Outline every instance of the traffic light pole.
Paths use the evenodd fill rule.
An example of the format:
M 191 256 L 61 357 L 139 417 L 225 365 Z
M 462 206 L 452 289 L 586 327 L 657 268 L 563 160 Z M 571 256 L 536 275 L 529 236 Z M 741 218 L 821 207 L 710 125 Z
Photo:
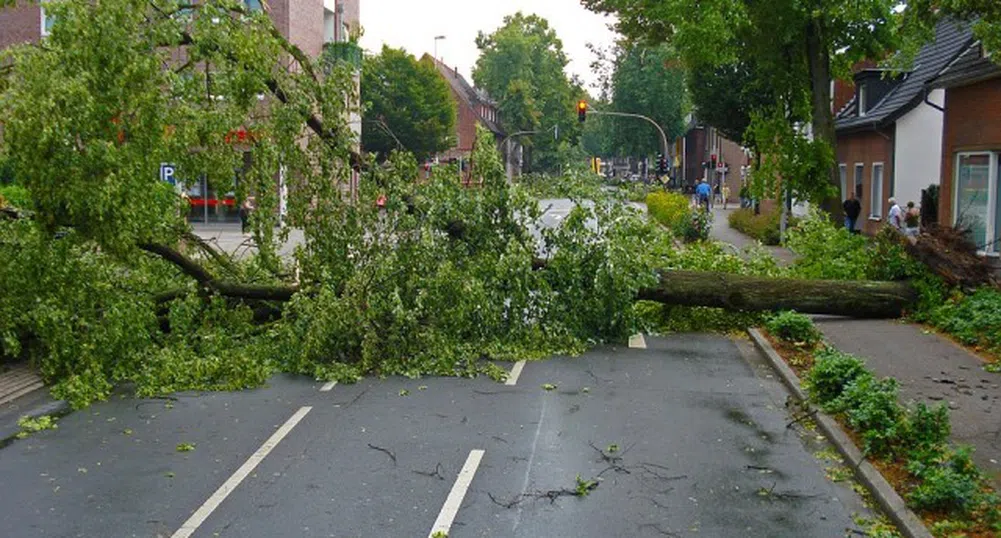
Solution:
M 612 112 L 593 110 L 589 110 L 588 113 L 596 115 L 612 116 L 619 117 L 636 118 L 644 120 L 655 126 L 660 135 L 662 147 L 662 153 L 666 159 L 670 159 L 669 148 L 666 135 L 664 131 L 659 124 L 649 117 L 637 114 L 616 112 Z

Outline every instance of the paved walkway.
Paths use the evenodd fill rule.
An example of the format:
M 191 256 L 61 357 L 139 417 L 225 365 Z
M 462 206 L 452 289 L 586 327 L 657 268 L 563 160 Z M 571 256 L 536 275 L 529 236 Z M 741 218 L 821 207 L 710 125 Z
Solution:
M 731 245 L 742 251 L 746 248 L 755 245 L 758 241 L 730 227 L 728 217 L 737 207 L 732 205 L 725 210 L 718 206 L 713 209 L 713 227 L 711 233 L 712 238 Z M 784 266 L 792 264 L 796 255 L 787 248 L 775 246 L 762 246 L 775 257 L 779 264 Z
M 949 406 L 953 441 L 975 447 L 973 459 L 992 479 L 997 489 L 1001 490 L 1001 375 L 988 373 L 983 369 L 984 361 L 956 344 L 919 326 L 894 320 L 852 320 L 828 317 L 817 317 L 817 326 L 836 348 L 865 359 L 869 368 L 879 376 L 896 378 L 900 383 L 900 393 L 903 403 L 923 402 L 931 406 L 943 403 Z
M 865 358 L 868 367 L 881 377 L 893 377 L 899 381 L 902 404 L 922 402 L 931 405 L 943 403 L 949 406 L 953 441 L 974 447 L 974 460 L 992 479 L 997 489 L 1001 490 L 1001 375 L 988 373 L 983 368 L 983 360 L 945 337 L 928 331 L 922 326 L 895 320 L 856 320 L 834 317 L 816 316 L 817 326 L 837 349 Z M 730 211 L 715 208 L 712 238 L 742 249 L 756 242 L 728 225 L 727 217 Z M 795 255 L 784 247 L 765 247 L 783 264 L 792 263 Z

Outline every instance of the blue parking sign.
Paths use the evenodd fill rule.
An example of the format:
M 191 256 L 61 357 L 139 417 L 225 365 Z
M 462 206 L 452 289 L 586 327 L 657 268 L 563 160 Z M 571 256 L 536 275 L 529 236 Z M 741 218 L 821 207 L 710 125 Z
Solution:
M 162 163 L 160 166 L 160 180 L 166 182 L 173 186 L 177 186 L 177 181 L 175 173 L 176 169 L 174 165 L 167 163 Z

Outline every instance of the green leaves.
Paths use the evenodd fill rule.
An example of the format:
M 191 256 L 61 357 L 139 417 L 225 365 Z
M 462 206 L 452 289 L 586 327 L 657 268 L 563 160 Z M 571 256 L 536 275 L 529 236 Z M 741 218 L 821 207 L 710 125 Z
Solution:
M 365 150 L 386 157 L 394 150 L 405 150 L 422 160 L 456 145 L 455 130 L 457 107 L 447 83 L 430 57 L 418 60 L 403 50 L 384 46 L 380 55 L 365 57 L 362 72 L 362 100 L 367 105 L 363 118 L 362 143 Z

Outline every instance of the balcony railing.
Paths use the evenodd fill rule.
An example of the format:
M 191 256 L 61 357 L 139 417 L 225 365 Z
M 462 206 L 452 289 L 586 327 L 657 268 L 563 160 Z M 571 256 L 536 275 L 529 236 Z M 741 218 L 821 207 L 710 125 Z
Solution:
M 323 58 L 328 64 L 333 65 L 339 62 L 345 62 L 351 65 L 356 69 L 360 69 L 362 64 L 362 49 L 358 44 L 350 42 L 332 42 L 324 45 L 323 54 Z

